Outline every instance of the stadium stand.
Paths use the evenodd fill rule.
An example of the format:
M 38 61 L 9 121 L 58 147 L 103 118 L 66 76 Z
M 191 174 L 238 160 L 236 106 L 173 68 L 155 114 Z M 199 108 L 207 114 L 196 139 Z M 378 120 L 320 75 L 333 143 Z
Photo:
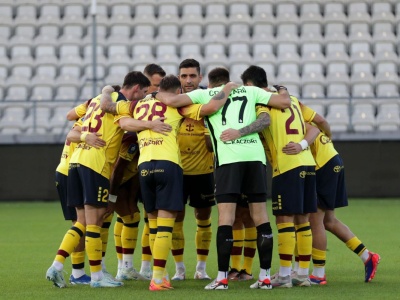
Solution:
M 96 79 L 99 93 L 105 83 L 120 84 L 125 73 L 134 69 L 142 69 L 148 63 L 158 63 L 169 72 L 176 74 L 179 61 L 192 56 L 201 62 L 203 75 L 214 66 L 224 66 L 230 69 L 233 79 L 239 81 L 241 71 L 251 64 L 257 64 L 266 69 L 270 84 L 279 83 L 287 86 L 290 92 L 328 118 L 332 123 L 335 132 L 343 134 L 369 134 L 373 137 L 381 137 L 383 132 L 398 133 L 400 120 L 399 111 L 400 99 L 399 77 L 400 27 L 400 2 L 393 1 L 326 1 L 322 0 L 302 1 L 285 0 L 243 1 L 146 0 L 140 1 L 118 0 L 97 0 L 96 17 Z M 63 134 L 71 124 L 61 117 L 63 112 L 93 95 L 93 69 L 92 65 L 93 17 L 91 13 L 91 1 L 41 0 L 43 1 L 11 0 L 0 3 L 0 135 L 17 134 L 33 135 Z M 207 75 L 201 83 L 207 86 Z

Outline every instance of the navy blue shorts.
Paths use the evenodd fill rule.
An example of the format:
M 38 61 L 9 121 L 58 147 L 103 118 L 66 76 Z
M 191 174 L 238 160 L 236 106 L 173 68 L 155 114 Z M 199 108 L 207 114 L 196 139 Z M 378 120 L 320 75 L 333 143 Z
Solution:
M 147 213 L 151 213 L 157 210 L 176 211 L 181 211 L 184 209 L 183 194 L 183 172 L 180 166 L 170 161 L 162 160 L 156 160 L 148 162 L 144 162 L 139 165 L 139 171 L 140 177 L 139 177 L 141 189 L 141 194 L 145 209 Z
M 77 221 L 77 216 L 76 209 L 73 207 L 69 207 L 67 204 L 67 198 L 68 200 L 67 191 L 67 184 L 68 176 L 56 171 L 55 174 L 56 186 L 60 201 L 63 213 L 65 220 Z
M 317 211 L 315 166 L 300 166 L 272 178 L 272 209 L 274 215 L 284 215 L 301 214 L 312 213 Z
M 345 183 L 344 165 L 342 160 L 340 156 L 336 155 L 331 159 L 321 168 L 316 171 L 316 182 L 317 196 L 318 206 L 322 209 L 329 210 L 333 210 L 336 208 L 344 207 L 348 206 L 348 201 Z
M 77 207 L 83 207 L 84 205 L 88 205 L 100 207 L 107 207 L 108 203 L 108 197 L 110 186 L 109 179 L 101 175 L 88 167 L 78 164 L 70 164 L 68 176 L 68 206 Z
M 214 182 L 214 173 L 207 173 L 209 174 L 193 175 L 183 175 L 183 198 L 185 205 L 189 199 L 189 206 L 197 208 L 204 208 L 213 206 L 216 204 L 215 200 L 214 191 L 215 187 Z

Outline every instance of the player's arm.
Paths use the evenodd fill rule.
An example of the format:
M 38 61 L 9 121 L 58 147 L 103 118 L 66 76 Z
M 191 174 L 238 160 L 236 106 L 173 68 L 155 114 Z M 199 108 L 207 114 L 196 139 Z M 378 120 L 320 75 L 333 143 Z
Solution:
M 193 103 L 189 96 L 186 95 L 188 94 L 178 94 L 167 92 L 155 92 L 152 96 L 161 102 L 169 106 L 177 108 L 189 105 Z
M 74 126 L 67 135 L 67 140 L 74 143 L 84 142 L 90 146 L 97 148 L 103 147 L 107 144 L 106 143 L 103 139 L 100 138 L 102 134 L 98 133 L 90 133 L 86 132 L 82 133 L 81 131 L 81 127 L 79 126 Z
M 284 109 L 289 107 L 291 105 L 291 101 L 290 96 L 287 90 L 287 88 L 281 85 L 274 85 L 275 89 L 277 90 L 278 94 L 272 94 L 269 100 L 268 105 L 269 106 L 280 109 Z
M 242 128 L 237 130 L 231 128 L 223 131 L 220 136 L 221 141 L 225 142 L 228 141 L 234 140 L 252 133 L 261 132 L 262 130 L 270 125 L 270 117 L 268 113 L 262 112 L 264 113 L 260 113 L 256 120 L 252 123 Z
M 164 135 L 168 135 L 168 134 L 172 129 L 171 125 L 168 124 L 163 122 L 166 118 L 164 117 L 151 121 L 147 121 L 137 120 L 131 117 L 124 117 L 122 118 L 121 118 L 117 121 L 119 125 L 123 130 L 131 132 L 136 132 L 148 129 Z
M 285 154 L 287 154 L 292 155 L 297 154 L 306 149 L 309 145 L 313 143 L 319 134 L 320 130 L 314 126 L 308 123 L 304 123 L 306 124 L 306 133 L 303 140 L 298 143 L 291 142 L 284 146 L 282 150 Z
M 312 121 L 314 124 L 330 138 L 331 138 L 332 132 L 331 134 L 330 126 L 326 119 L 317 113 L 316 113 Z
M 100 106 L 101 110 L 111 114 L 116 115 L 117 113 L 117 103 L 112 101 L 111 93 L 115 92 L 115 91 L 113 87 L 109 85 L 103 87 L 101 96 L 100 101 Z
M 67 114 L 67 118 L 69 121 L 73 121 L 78 119 L 84 116 L 86 112 L 88 106 L 91 100 L 92 99 L 90 99 L 85 102 L 71 109 Z
M 213 96 L 207 104 L 202 105 L 200 112 L 200 116 L 202 117 L 214 114 L 216 112 L 225 105 L 226 102 L 232 90 L 237 88 L 239 85 L 233 82 L 228 82 L 223 88 L 220 92 Z

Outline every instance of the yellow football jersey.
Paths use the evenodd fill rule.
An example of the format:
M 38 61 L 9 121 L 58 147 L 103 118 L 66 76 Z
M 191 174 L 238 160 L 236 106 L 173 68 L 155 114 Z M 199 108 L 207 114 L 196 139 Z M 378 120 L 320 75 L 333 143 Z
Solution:
M 199 120 L 194 120 L 186 117 L 179 128 L 178 139 L 184 175 L 199 175 L 213 172 L 213 153 L 207 150 L 205 140 L 205 135 L 209 135 L 208 129 L 205 127 L 203 119 Z
M 69 163 L 72 155 L 77 145 L 77 143 L 73 143 L 66 140 L 63 149 L 61 157 L 59 164 L 56 169 L 56 171 L 67 176 L 68 176 Z M 76 126 L 82 126 L 82 119 L 78 119 L 74 124 L 72 127 L 73 128 Z
M 298 143 L 304 138 L 306 131 L 305 122 L 303 117 L 298 99 L 295 97 L 291 96 L 291 107 L 284 109 L 269 108 L 268 112 L 270 116 L 270 126 L 262 131 L 270 152 L 273 177 L 300 166 L 315 166 L 315 162 L 309 148 L 296 155 L 288 155 L 282 152 L 282 148 L 290 142 Z
M 70 163 L 78 163 L 87 167 L 107 178 L 110 178 L 112 168 L 115 162 L 119 152 L 122 137 L 124 132 L 118 125 L 114 123 L 114 116 L 101 110 L 100 105 L 101 94 L 91 100 L 87 110 L 82 127 L 82 133 L 86 132 L 99 133 L 101 138 L 106 141 L 106 146 L 97 149 L 88 145 L 83 142 L 79 143 L 72 156 Z M 115 92 L 111 94 L 113 102 L 120 100 L 126 100 L 123 94 Z
M 202 105 L 191 105 L 177 109 L 166 105 L 154 98 L 146 98 L 137 102 L 133 110 L 133 116 L 135 119 L 149 121 L 162 117 L 166 117 L 165 122 L 172 126 L 172 131 L 165 135 L 149 130 L 144 130 L 138 133 L 138 142 L 140 151 L 139 162 L 138 164 L 153 160 L 167 160 L 175 163 L 181 166 L 181 161 L 177 138 L 179 127 L 184 117 L 200 120 L 200 110 Z

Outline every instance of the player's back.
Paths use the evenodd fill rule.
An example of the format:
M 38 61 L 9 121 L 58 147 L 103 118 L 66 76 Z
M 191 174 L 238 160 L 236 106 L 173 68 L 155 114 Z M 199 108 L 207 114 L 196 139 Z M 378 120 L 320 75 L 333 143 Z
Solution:
M 282 148 L 290 142 L 298 143 L 304 138 L 306 131 L 305 122 L 303 117 L 298 99 L 295 97 L 291 96 L 291 107 L 284 109 L 269 108 L 270 120 L 270 126 L 266 128 L 263 132 L 269 148 L 271 152 L 272 165 L 273 171 L 273 176 L 275 176 L 300 166 L 309 165 L 316 165 L 310 151 L 306 150 L 296 155 L 288 155 L 282 152 Z
M 90 146 L 83 142 L 78 145 L 71 159 L 71 163 L 79 163 L 87 167 L 108 178 L 110 178 L 112 167 L 118 155 L 119 150 L 123 133 L 122 129 L 118 125 L 114 123 L 114 116 L 100 109 L 100 99 L 101 95 L 96 96 L 98 97 L 93 98 L 88 107 L 82 126 L 82 134 L 89 133 L 98 133 L 102 139 L 106 142 L 106 146 L 98 148 L 99 149 Z M 123 95 L 115 92 L 111 95 L 114 102 L 126 99 Z
M 138 133 L 138 142 L 140 151 L 139 164 L 143 162 L 154 160 L 166 160 L 171 161 L 181 166 L 180 154 L 177 139 L 177 133 L 180 125 L 183 119 L 183 117 L 176 108 L 170 107 L 166 105 L 154 98 L 148 97 L 137 102 L 137 103 L 134 109 L 133 116 L 135 119 L 147 121 L 152 121 L 162 117 L 167 118 L 163 121 L 172 126 L 172 131 L 165 135 L 149 130 L 144 130 Z

